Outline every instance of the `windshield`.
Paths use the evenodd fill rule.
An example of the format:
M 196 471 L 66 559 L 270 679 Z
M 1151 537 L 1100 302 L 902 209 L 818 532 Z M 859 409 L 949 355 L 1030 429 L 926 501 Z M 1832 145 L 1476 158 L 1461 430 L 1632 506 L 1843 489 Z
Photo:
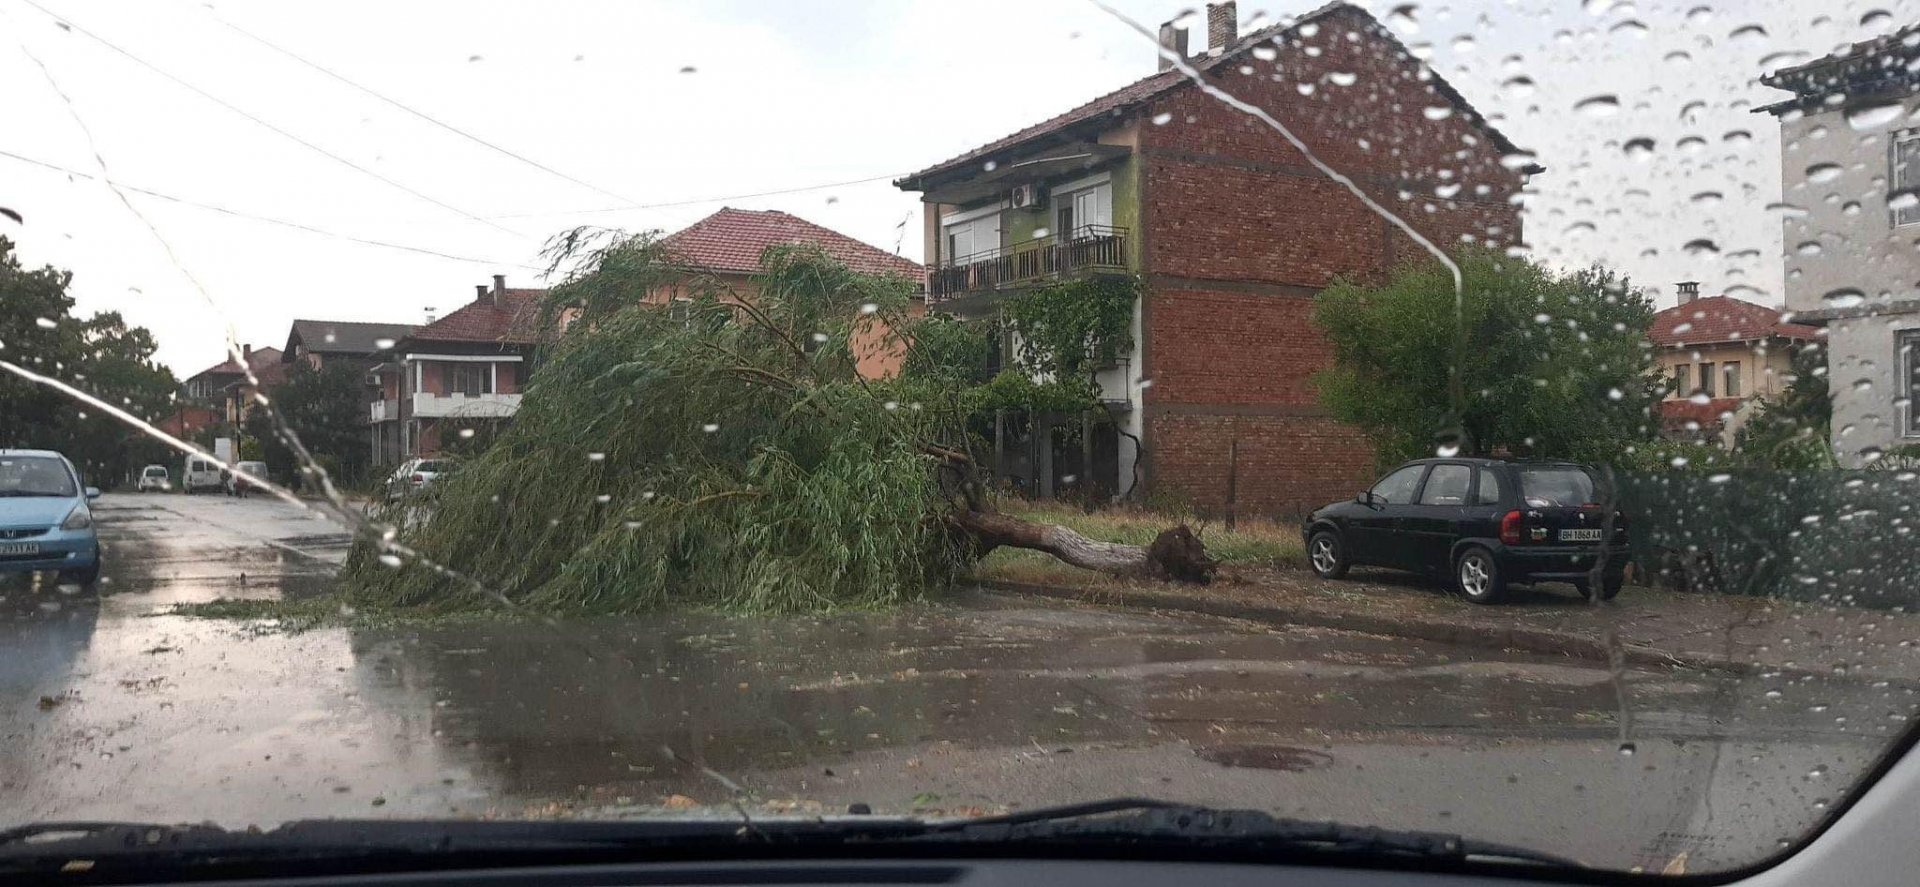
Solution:
M 0 456 L 0 496 L 52 496 L 69 497 L 75 495 L 76 491 L 73 480 L 64 463 L 55 458 L 27 456 Z
M 1326 2 L 1322 0 L 798 3 L 762 0 L 403 4 L 0 1 L 0 448 L 59 454 L 102 495 L 84 510 L 14 494 L 86 490 L 49 458 L 3 457 L 0 548 L 0 828 L 54 821 L 212 822 L 239 829 L 305 819 L 636 821 L 829 816 L 972 818 L 1124 796 L 1494 842 L 1658 879 L 1776 864 L 1849 806 L 1914 728 L 1920 630 L 1920 408 L 1920 0 Z

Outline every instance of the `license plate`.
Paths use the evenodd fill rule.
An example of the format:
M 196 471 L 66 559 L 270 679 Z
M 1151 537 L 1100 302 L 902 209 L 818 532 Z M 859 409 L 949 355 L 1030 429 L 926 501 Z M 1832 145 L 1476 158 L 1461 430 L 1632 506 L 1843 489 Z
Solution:
M 40 546 L 36 543 L 0 543 L 0 556 L 13 555 L 33 555 L 40 553 Z
M 1570 529 L 1560 530 L 1559 540 L 1569 542 L 1597 542 L 1601 540 L 1602 530 L 1597 528 L 1590 528 L 1586 529 Z

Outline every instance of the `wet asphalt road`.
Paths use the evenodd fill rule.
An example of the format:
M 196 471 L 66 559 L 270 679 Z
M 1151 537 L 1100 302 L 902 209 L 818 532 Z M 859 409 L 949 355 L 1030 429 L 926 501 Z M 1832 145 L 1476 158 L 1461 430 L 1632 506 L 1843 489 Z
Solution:
M 1702 870 L 1748 862 L 1809 829 L 1872 762 L 1915 706 L 1912 690 L 1861 682 L 1670 670 L 1611 674 L 1586 662 L 1392 638 L 972 593 L 893 611 L 777 620 L 685 615 L 551 625 L 514 622 L 282 632 L 260 624 L 170 616 L 174 603 L 324 592 L 346 545 L 337 525 L 268 498 L 109 495 L 98 502 L 109 578 L 95 593 L 18 580 L 0 584 L 0 826 L 54 819 L 210 820 L 233 826 L 315 817 L 608 815 L 729 802 L 729 792 L 703 766 L 744 786 L 754 812 L 835 810 L 863 801 L 881 812 L 967 813 L 1131 794 L 1272 811 L 1283 815 L 1455 832 L 1545 849 L 1605 865 Z

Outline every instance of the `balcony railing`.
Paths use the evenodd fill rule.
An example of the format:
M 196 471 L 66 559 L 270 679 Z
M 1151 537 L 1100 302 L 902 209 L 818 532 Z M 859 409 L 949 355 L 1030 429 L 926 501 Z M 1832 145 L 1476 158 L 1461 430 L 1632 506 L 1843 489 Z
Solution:
M 521 394 L 500 394 L 488 393 L 469 395 L 459 393 L 439 394 L 428 392 L 417 392 L 412 394 L 412 415 L 417 417 L 506 418 L 514 415 L 521 400 Z
M 1022 286 L 1083 272 L 1100 270 L 1123 271 L 1126 267 L 1127 229 L 1089 225 L 1075 228 L 1070 238 L 1037 240 L 954 259 L 935 268 L 929 274 L 929 302 L 936 302 L 972 293 Z
M 394 399 L 384 399 L 370 402 L 370 422 L 377 423 L 399 419 L 398 401 Z

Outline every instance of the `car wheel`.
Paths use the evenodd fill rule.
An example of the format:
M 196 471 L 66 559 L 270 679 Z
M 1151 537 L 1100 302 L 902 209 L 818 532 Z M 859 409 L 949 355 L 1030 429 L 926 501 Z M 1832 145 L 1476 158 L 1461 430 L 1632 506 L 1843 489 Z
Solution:
M 84 588 L 93 588 L 97 583 L 100 572 L 100 566 L 97 561 L 92 567 L 79 570 L 63 570 L 59 572 L 58 579 L 61 584 L 77 584 Z
M 1338 579 L 1346 574 L 1350 565 L 1344 551 L 1344 547 L 1338 534 L 1330 530 L 1322 530 L 1312 535 L 1308 542 L 1307 553 L 1310 566 L 1318 576 L 1328 579 Z
M 1478 604 L 1490 604 L 1498 602 L 1505 595 L 1506 583 L 1497 561 L 1490 551 L 1478 546 L 1468 548 L 1458 558 L 1454 569 L 1456 587 L 1469 601 Z

